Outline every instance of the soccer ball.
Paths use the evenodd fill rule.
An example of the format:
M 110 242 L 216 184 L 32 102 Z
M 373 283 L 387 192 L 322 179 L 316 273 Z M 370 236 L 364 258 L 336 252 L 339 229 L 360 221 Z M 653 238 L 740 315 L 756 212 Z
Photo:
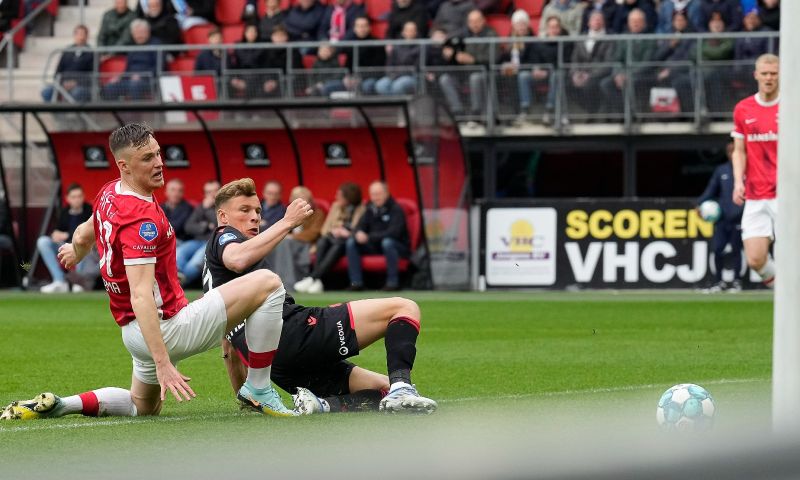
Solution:
M 696 384 L 681 384 L 672 387 L 665 392 L 659 400 L 656 415 L 658 423 L 663 429 L 670 431 L 693 432 L 700 432 L 709 430 L 712 426 L 716 408 L 712 397 L 708 391 Z
M 699 209 L 701 218 L 708 222 L 716 222 L 720 218 L 721 214 L 721 209 L 719 205 L 716 201 L 712 200 L 707 200 L 700 204 Z

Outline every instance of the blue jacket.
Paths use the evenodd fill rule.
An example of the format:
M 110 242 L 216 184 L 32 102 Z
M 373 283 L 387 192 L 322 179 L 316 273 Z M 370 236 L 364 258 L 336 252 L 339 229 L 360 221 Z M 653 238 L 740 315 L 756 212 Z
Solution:
M 131 73 L 151 73 L 155 76 L 157 68 L 157 63 L 158 53 L 154 50 L 141 50 L 127 53 L 127 61 L 126 72 Z M 157 38 L 152 37 L 146 45 L 158 45 L 161 43 Z
M 729 222 L 740 223 L 744 206 L 739 206 L 734 203 L 732 198 L 733 190 L 733 171 L 731 162 L 726 162 L 715 169 L 703 194 L 697 200 L 698 205 L 707 200 L 716 200 L 722 209 L 722 216 L 721 220 Z
M 325 13 L 327 8 L 316 2 L 310 9 L 304 10 L 298 5 L 290 9 L 285 17 L 284 24 L 287 31 L 292 41 L 315 41 L 319 39 L 319 34 Z

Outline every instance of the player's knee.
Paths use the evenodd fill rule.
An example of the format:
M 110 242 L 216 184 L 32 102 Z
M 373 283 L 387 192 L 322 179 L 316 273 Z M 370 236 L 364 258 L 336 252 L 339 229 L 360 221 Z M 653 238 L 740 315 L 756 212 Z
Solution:
M 157 416 L 160 414 L 162 403 L 160 399 L 141 396 L 132 393 L 131 396 L 136 409 L 137 416 Z
M 413 300 L 402 297 L 394 297 L 393 300 L 397 305 L 400 315 L 409 317 L 419 322 L 421 321 L 421 311 L 417 303 Z

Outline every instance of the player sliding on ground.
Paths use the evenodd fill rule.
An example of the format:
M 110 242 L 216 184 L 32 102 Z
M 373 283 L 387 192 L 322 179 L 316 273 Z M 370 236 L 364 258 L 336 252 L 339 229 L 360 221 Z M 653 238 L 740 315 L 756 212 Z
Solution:
M 177 370 L 177 362 L 218 346 L 225 332 L 246 319 L 245 334 L 249 346 L 247 378 L 237 393 L 239 400 L 263 413 L 278 416 L 293 416 L 295 412 L 285 407 L 270 382 L 271 363 L 280 337 L 285 290 L 278 276 L 262 268 L 207 292 L 201 299 L 188 303 L 177 279 L 175 234 L 152 193 L 164 185 L 163 164 L 159 146 L 149 126 L 133 123 L 118 128 L 110 135 L 109 144 L 120 172 L 120 178 L 105 185 L 94 201 L 93 218 L 79 226 L 74 235 L 72 244 L 66 244 L 58 254 L 66 267 L 74 266 L 87 254 L 96 239 L 103 281 L 109 296 L 112 315 L 121 328 L 123 342 L 134 360 L 131 390 L 109 387 L 61 398 L 51 393 L 38 394 L 33 400 L 13 402 L 0 415 L 0 419 L 29 419 L 64 416 L 69 414 L 130 416 L 159 414 L 168 392 L 179 402 L 196 397 L 188 378 Z M 299 225 L 312 213 L 308 204 L 300 199 L 289 206 L 284 221 L 287 229 Z
M 272 368 L 272 380 L 283 389 L 294 394 L 297 410 L 303 414 L 365 410 L 431 413 L 437 408 L 437 402 L 419 395 L 412 383 L 410 376 L 416 354 L 416 342 L 419 332 L 420 310 L 416 303 L 404 298 L 368 299 L 322 308 L 297 305 L 287 293 L 283 307 L 284 326 Z M 218 227 L 207 244 L 204 272 L 204 290 L 211 291 L 230 285 L 241 278 L 267 268 L 265 257 L 280 239 L 271 234 L 272 228 L 280 228 L 284 236 L 292 228 L 286 217 L 268 230 L 259 234 L 261 206 L 252 179 L 246 178 L 228 183 L 219 190 L 216 197 Z M 359 367 L 346 360 L 383 337 L 385 341 L 388 377 Z M 250 361 L 247 354 L 250 340 L 245 323 L 238 326 L 225 336 L 234 346 L 239 358 L 247 365 Z M 234 390 L 238 389 L 245 378 L 242 367 L 228 343 L 225 347 L 226 364 Z
M 733 201 L 738 205 L 745 204 L 741 221 L 742 237 L 746 256 L 749 267 L 757 272 L 766 286 L 773 287 L 775 275 L 774 263 L 769 254 L 770 245 L 774 238 L 777 203 L 776 199 L 779 95 L 779 58 L 771 54 L 763 54 L 756 60 L 754 76 L 758 84 L 758 93 L 739 102 L 734 109 L 734 129 L 731 135 L 734 139 L 733 165 L 734 181 Z

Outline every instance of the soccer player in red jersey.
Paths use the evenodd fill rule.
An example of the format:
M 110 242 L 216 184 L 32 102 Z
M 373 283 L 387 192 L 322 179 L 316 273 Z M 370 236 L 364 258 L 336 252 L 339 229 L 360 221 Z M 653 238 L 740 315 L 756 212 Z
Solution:
M 109 296 L 112 315 L 121 328 L 123 342 L 134 360 L 131 390 L 109 387 L 63 398 L 48 392 L 29 400 L 14 402 L 3 410 L 0 419 L 34 419 L 80 413 L 90 416 L 110 415 L 129 416 L 158 414 L 169 391 L 179 402 L 196 396 L 187 377 L 177 369 L 178 361 L 219 346 L 225 333 L 246 318 L 246 336 L 249 347 L 247 380 L 236 395 L 243 405 L 273 416 L 294 416 L 295 412 L 285 407 L 270 382 L 271 363 L 276 352 L 282 328 L 282 312 L 285 290 L 278 276 L 267 270 L 258 270 L 209 291 L 200 299 L 188 304 L 177 277 L 174 231 L 152 193 L 164 185 L 163 163 L 159 146 L 149 126 L 133 123 L 118 128 L 110 134 L 109 144 L 120 172 L 120 178 L 105 185 L 95 199 L 92 218 L 78 227 L 71 243 L 58 252 L 63 264 L 72 266 L 82 259 L 96 241 L 103 281 Z M 286 217 L 288 230 L 302 223 L 312 212 L 308 204 L 300 199 L 289 206 Z
M 774 263 L 769 254 L 770 243 L 774 240 L 775 222 L 777 211 L 776 188 L 779 94 L 779 58 L 772 54 L 763 54 L 756 60 L 754 76 L 758 84 L 758 93 L 739 102 L 734 109 L 734 129 L 731 135 L 734 139 L 733 165 L 734 179 L 733 201 L 738 205 L 745 204 L 741 223 L 743 241 L 748 265 L 760 275 L 764 284 L 772 287 L 775 275 Z

